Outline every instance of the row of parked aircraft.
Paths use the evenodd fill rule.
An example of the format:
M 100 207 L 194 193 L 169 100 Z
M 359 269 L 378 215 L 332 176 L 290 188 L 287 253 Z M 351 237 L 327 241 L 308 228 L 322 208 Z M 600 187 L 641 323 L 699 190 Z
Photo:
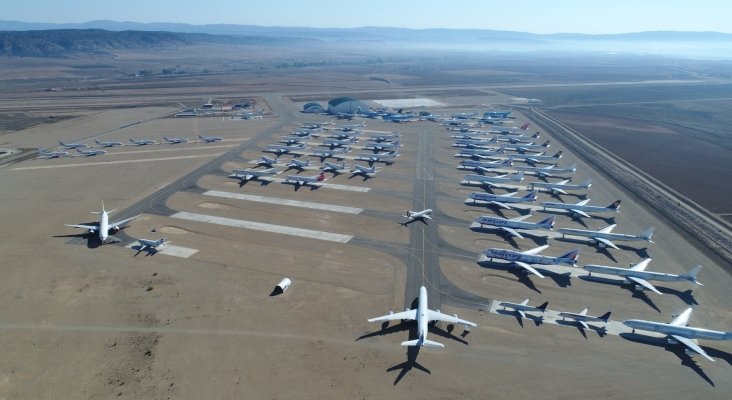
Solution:
M 78 157 L 87 157 L 107 154 L 107 150 L 101 150 L 101 148 L 106 148 L 126 146 L 133 146 L 156 145 L 161 143 L 154 140 L 141 138 L 139 139 L 129 138 L 130 144 L 114 141 L 101 141 L 94 139 L 97 149 L 94 149 L 86 143 L 76 142 L 66 143 L 59 140 L 59 146 L 64 150 L 58 151 L 46 150 L 39 148 L 39 158 L 45 158 Z M 187 143 L 192 140 L 188 138 L 162 136 L 164 137 L 162 143 L 171 144 L 176 144 Z M 198 135 L 197 143 L 209 143 L 222 141 L 224 137 L 216 136 L 206 136 Z M 65 150 L 75 150 L 77 154 L 72 154 Z

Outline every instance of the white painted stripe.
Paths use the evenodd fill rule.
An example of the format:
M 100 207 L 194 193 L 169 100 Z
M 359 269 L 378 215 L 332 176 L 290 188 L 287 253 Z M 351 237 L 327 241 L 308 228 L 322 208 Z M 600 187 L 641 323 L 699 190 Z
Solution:
M 179 212 L 170 216 L 173 218 L 209 223 L 247 229 L 309 238 L 342 243 L 347 243 L 354 237 L 351 235 L 347 235 L 313 230 L 291 227 L 227 218 L 194 213 L 183 212 Z
M 166 255 L 179 257 L 183 258 L 187 258 L 198 252 L 198 249 L 187 248 L 178 246 L 170 245 L 165 245 L 158 250 L 156 254 L 162 254 Z M 141 247 L 138 242 L 134 242 L 124 247 L 139 251 Z
M 283 205 L 297 207 L 345 213 L 354 214 L 358 214 L 362 212 L 362 208 L 349 207 L 326 204 L 279 198 L 236 193 L 226 192 L 213 190 L 209 190 L 202 195 L 221 197 L 225 198 L 250 201 L 271 204 Z
M 224 153 L 212 153 L 210 154 L 206 154 L 159 158 L 147 159 L 125 160 L 115 161 L 82 163 L 72 164 L 64 164 L 50 165 L 27 167 L 21 167 L 15 168 L 12 170 L 27 170 L 48 169 L 55 168 L 78 167 L 101 165 L 105 165 L 122 164 L 144 162 L 164 161 L 171 160 L 187 159 L 219 156 Z

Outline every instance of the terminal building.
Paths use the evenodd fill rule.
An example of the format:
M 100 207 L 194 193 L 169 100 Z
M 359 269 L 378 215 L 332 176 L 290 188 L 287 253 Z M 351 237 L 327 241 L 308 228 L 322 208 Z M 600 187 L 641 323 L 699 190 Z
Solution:
M 330 100 L 328 103 L 328 113 L 333 115 L 344 114 L 353 114 L 357 112 L 359 108 L 364 110 L 368 110 L 369 108 L 367 105 L 356 99 L 351 97 L 341 97 Z

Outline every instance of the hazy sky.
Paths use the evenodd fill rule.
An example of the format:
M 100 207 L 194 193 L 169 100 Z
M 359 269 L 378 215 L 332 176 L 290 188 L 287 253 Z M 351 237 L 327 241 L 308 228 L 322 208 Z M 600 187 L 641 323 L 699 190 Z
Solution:
M 214 24 L 218 23 L 275 26 L 339 27 L 380 26 L 416 28 L 468 28 L 506 30 L 540 33 L 570 32 L 575 33 L 618 33 L 659 30 L 714 31 L 732 33 L 732 2 L 728 0 L 546 0 L 368 0 L 362 1 L 340 0 L 88 0 L 10 0 L 3 3 L 0 19 L 30 22 L 82 22 L 101 19 L 142 22 L 178 22 L 194 24 Z

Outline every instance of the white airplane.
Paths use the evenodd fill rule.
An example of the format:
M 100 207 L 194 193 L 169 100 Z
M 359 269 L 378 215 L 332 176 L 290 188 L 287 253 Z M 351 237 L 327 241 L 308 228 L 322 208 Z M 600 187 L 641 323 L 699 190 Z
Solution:
M 523 172 L 519 172 L 514 175 L 509 177 L 507 174 L 495 176 L 489 176 L 470 174 L 466 175 L 464 179 L 467 183 L 474 182 L 479 183 L 479 186 L 483 186 L 503 188 L 508 188 L 504 183 L 510 183 L 519 182 L 523 180 Z
M 301 138 L 305 138 L 310 136 L 316 131 L 309 129 L 299 129 L 291 133 L 292 136 Z M 318 131 L 318 132 L 323 130 L 322 129 Z
M 359 165 L 354 164 L 354 168 L 349 172 L 353 175 L 361 175 L 365 177 L 374 177 L 377 172 L 378 172 L 376 168 L 374 167 L 367 167 Z
M 607 323 L 611 314 L 610 311 L 600 316 L 592 316 L 587 314 L 589 308 L 585 308 L 579 313 L 564 312 L 560 312 L 558 315 L 563 318 L 568 318 L 573 320 L 579 324 L 583 328 L 589 330 L 589 325 L 588 327 L 587 322 L 602 322 Z
M 328 138 L 324 139 L 322 145 L 323 147 L 327 147 L 331 149 L 333 149 L 337 147 L 347 147 L 354 143 L 356 141 L 355 138 L 349 139 L 326 139 Z
M 423 285 L 420 289 L 418 304 L 418 308 L 396 313 L 391 312 L 384 316 L 368 319 L 369 322 L 403 320 L 416 320 L 418 329 L 418 338 L 414 340 L 402 342 L 401 345 L 405 347 L 410 346 L 444 348 L 443 344 L 433 341 L 427 339 L 428 325 L 429 321 L 441 321 L 461 325 L 475 327 L 478 325 L 466 320 L 459 319 L 457 315 L 451 316 L 427 308 L 428 301 L 426 288 Z
M 401 137 L 401 134 L 394 132 L 395 133 L 376 135 L 370 135 L 369 138 L 370 141 L 379 142 L 383 142 L 394 141 L 400 137 Z
M 175 137 L 169 138 L 165 136 L 163 136 L 164 141 L 167 143 L 172 144 L 177 144 L 186 143 L 190 140 L 186 138 L 181 138 Z
M 287 145 L 300 144 L 304 144 L 305 139 L 301 136 L 283 136 L 280 142 L 285 144 Z
M 480 138 L 458 138 L 453 142 L 452 147 L 462 147 L 471 148 L 470 145 L 482 146 L 482 148 L 489 148 L 489 146 L 495 146 L 496 142 L 495 138 L 490 139 Z
M 112 147 L 123 146 L 125 145 L 121 142 L 110 141 L 100 142 L 99 140 L 95 139 L 95 143 L 100 147 Z
M 360 153 L 356 160 L 366 161 L 370 164 L 373 164 L 375 162 L 380 162 L 390 165 L 395 162 L 395 158 L 401 155 L 397 152 L 391 152 L 387 153 L 380 153 L 376 154 Z
M 513 265 L 517 266 L 541 278 L 546 278 L 541 274 L 531 265 L 537 264 L 544 265 L 551 265 L 566 264 L 574 266 L 577 261 L 579 253 L 579 249 L 575 249 L 557 257 L 537 255 L 550 246 L 544 245 L 522 252 L 511 250 L 494 248 L 490 248 L 483 251 L 483 255 L 491 261 L 497 259 L 511 261 Z
M 332 172 L 335 176 L 335 174 L 339 174 L 347 169 L 345 162 L 343 162 L 339 164 L 325 161 L 323 166 L 320 169 L 324 172 Z
M 456 141 L 450 146 L 460 148 L 464 150 L 484 150 L 488 151 L 492 153 L 496 151 L 496 148 L 493 143 L 488 142 L 484 143 L 476 142 L 466 142 Z M 463 158 L 465 154 L 462 150 L 457 154 L 463 154 Z
M 346 140 L 348 139 L 353 141 L 352 143 L 356 141 L 357 137 L 361 134 L 361 131 L 332 131 L 325 140 L 331 140 L 335 139 L 342 140 Z
M 511 192 L 504 195 L 498 195 L 486 193 L 479 193 L 475 192 L 470 194 L 469 197 L 472 201 L 481 201 L 489 203 L 505 209 L 512 209 L 512 207 L 507 204 L 514 203 L 531 202 L 536 201 L 537 195 L 537 191 L 532 191 L 521 197 L 512 197 L 518 192 Z
M 504 148 L 502 146 L 493 150 L 485 149 L 470 149 L 464 148 L 459 150 L 455 155 L 455 157 L 464 158 L 482 159 L 487 158 L 496 158 L 495 156 L 505 156 Z
M 525 312 L 537 312 L 544 313 L 548 305 L 548 302 L 544 302 L 541 306 L 528 306 L 529 299 L 528 298 L 520 303 L 505 302 L 501 302 L 497 304 L 505 309 L 509 308 L 513 310 L 517 313 L 523 318 L 527 318 Z
M 263 170 L 241 169 L 236 169 L 227 177 L 233 179 L 238 179 L 243 182 L 247 182 L 251 180 L 268 180 L 263 178 L 269 176 L 275 175 L 278 171 L 274 168 Z
M 505 146 L 506 151 L 514 151 L 522 154 L 525 153 L 534 151 L 537 149 L 550 147 L 550 141 L 547 141 L 542 144 L 526 143 Z
M 519 135 L 507 135 L 497 136 L 493 138 L 494 141 L 505 142 L 512 143 L 510 144 L 530 143 L 536 137 L 527 137 L 521 134 Z M 547 146 L 543 147 L 549 147 L 547 142 Z
M 64 148 L 69 149 L 83 148 L 87 148 L 88 146 L 87 144 L 75 142 L 69 143 L 65 143 L 59 140 L 59 144 Z
M 647 241 L 650 243 L 654 243 L 651 239 L 655 229 L 652 227 L 637 235 L 627 234 L 611 233 L 613 229 L 618 225 L 612 224 L 607 227 L 597 231 L 568 228 L 561 228 L 557 230 L 562 234 L 562 237 L 569 235 L 585 237 L 591 238 L 593 243 L 597 243 L 601 248 L 608 247 L 619 249 L 611 240 L 622 241 Z
M 137 140 L 133 138 L 129 138 L 129 141 L 134 144 L 138 146 L 147 145 L 152 145 L 157 144 L 159 143 L 151 139 L 141 139 Z
M 387 150 L 397 148 L 402 146 L 400 142 L 388 142 L 390 143 L 385 142 L 375 143 L 371 142 L 367 143 L 363 146 L 363 149 L 372 150 L 375 152 Z
M 293 158 L 286 164 L 285 165 L 287 169 L 295 169 L 302 170 L 306 167 L 310 166 L 310 160 L 303 161 Z
M 341 156 L 351 151 L 351 147 L 344 147 L 340 148 L 331 150 L 315 151 L 310 154 L 310 156 L 318 157 L 322 160 L 329 158 L 333 158 L 341 160 L 345 157 Z
M 478 223 L 482 229 L 486 225 L 497 228 L 502 231 L 506 232 L 512 236 L 522 239 L 525 238 L 515 230 L 517 229 L 534 230 L 540 229 L 553 230 L 555 216 L 547 218 L 535 223 L 523 222 L 523 220 L 531 216 L 531 214 L 509 219 L 490 216 L 482 216 L 475 218 L 474 222 Z
M 102 243 L 106 243 L 107 239 L 111 237 L 116 242 L 120 240 L 109 235 L 111 231 L 112 235 L 120 230 L 120 226 L 131 220 L 141 216 L 139 215 L 119 221 L 109 223 L 109 214 L 117 210 L 105 211 L 103 200 L 102 203 L 102 212 L 91 212 L 94 214 L 100 215 L 100 221 L 96 224 L 92 225 L 72 224 L 66 224 L 66 226 L 78 228 L 88 229 L 90 233 L 97 233 Z
M 328 125 L 332 125 L 334 121 L 330 120 L 331 121 L 323 122 L 318 122 L 306 124 L 301 125 L 301 128 L 308 129 L 322 129 L 323 126 Z
M 504 160 L 499 160 L 487 162 L 483 161 L 465 160 L 461 161 L 457 169 L 462 170 L 472 170 L 479 173 L 487 172 L 491 169 L 503 169 L 508 168 L 512 166 L 512 162 L 509 158 Z
M 287 176 L 284 182 L 294 184 L 297 186 L 310 185 L 315 187 L 319 187 L 321 182 L 325 181 L 325 176 L 322 171 L 319 175 L 315 176 L 301 176 L 295 175 L 291 176 Z
M 578 184 L 571 184 L 569 179 L 558 182 L 550 183 L 552 182 L 531 182 L 527 185 L 531 191 L 535 188 L 542 188 L 554 194 L 567 194 L 567 190 L 578 190 L 585 189 L 590 190 L 592 183 L 592 179 L 588 177 L 588 179 Z
M 302 145 L 269 145 L 262 151 L 273 153 L 279 155 L 286 154 L 290 153 L 294 151 L 301 151 L 305 150 L 305 146 L 301 144 Z
M 535 164 L 539 162 L 549 163 L 553 162 L 556 163 L 562 156 L 562 151 L 558 151 L 557 153 L 551 156 L 540 153 L 528 155 L 524 154 L 525 155 L 510 155 L 509 157 L 515 160 L 522 160 L 527 163 L 531 164 Z
M 591 199 L 586 199 L 573 204 L 553 202 L 544 202 L 540 203 L 546 211 L 547 208 L 569 210 L 574 216 L 588 218 L 592 217 L 587 212 L 597 213 L 612 212 L 620 212 L 620 206 L 621 200 L 617 200 L 611 204 L 605 207 L 587 205 Z
M 149 251 L 156 252 L 159 248 L 167 246 L 170 242 L 165 238 L 161 238 L 157 240 L 142 239 L 138 239 L 139 247 L 138 251 L 140 252 L 148 250 Z
M 696 339 L 717 340 L 732 340 L 732 331 L 725 332 L 693 327 L 688 327 L 688 320 L 692 312 L 692 308 L 688 308 L 669 323 L 662 323 L 643 320 L 633 319 L 623 321 L 623 324 L 633 329 L 634 334 L 636 329 L 646 331 L 660 333 L 667 335 L 669 344 L 681 343 L 689 349 L 701 355 L 711 361 L 715 361 L 696 343 Z
M 217 136 L 204 136 L 198 135 L 199 141 L 203 143 L 209 143 L 213 142 L 222 141 L 223 139 L 223 137 Z
M 537 176 L 542 177 L 551 177 L 555 175 L 553 174 L 574 173 L 576 170 L 576 164 L 573 164 L 566 168 L 559 168 L 555 165 L 550 165 L 545 167 L 525 166 L 519 166 L 515 167 L 516 170 L 530 172 Z
M 366 126 L 366 122 L 363 122 L 359 124 L 341 125 L 339 125 L 334 129 L 346 132 L 350 131 L 357 130 Z
M 588 271 L 591 276 L 593 272 L 608 275 L 612 275 L 624 277 L 626 283 L 634 283 L 637 290 L 641 290 L 648 289 L 660 295 L 663 294 L 648 281 L 654 280 L 661 281 L 689 281 L 701 286 L 703 285 L 697 280 L 697 276 L 702 267 L 698 266 L 691 268 L 686 274 L 675 274 L 647 271 L 645 269 L 652 259 L 647 258 L 629 268 L 621 268 L 606 266 L 589 264 L 584 266 L 584 269 Z
M 39 158 L 43 158 L 48 159 L 52 158 L 69 157 L 70 155 L 68 152 L 64 151 L 56 151 L 44 150 L 40 148 L 38 149 L 39 153 Z
M 408 219 L 411 221 L 418 220 L 431 220 L 432 218 L 431 216 L 433 211 L 430 209 L 427 209 L 417 212 L 409 210 L 405 210 L 405 214 L 403 217 Z
M 75 148 L 78 154 L 77 157 L 87 157 L 101 155 L 105 155 L 107 152 L 104 150 L 96 150 L 92 149 L 86 150 L 79 148 Z
M 278 157 L 272 158 L 265 156 L 261 156 L 259 160 L 257 160 L 257 165 L 260 166 L 272 167 L 273 165 L 278 163 Z

